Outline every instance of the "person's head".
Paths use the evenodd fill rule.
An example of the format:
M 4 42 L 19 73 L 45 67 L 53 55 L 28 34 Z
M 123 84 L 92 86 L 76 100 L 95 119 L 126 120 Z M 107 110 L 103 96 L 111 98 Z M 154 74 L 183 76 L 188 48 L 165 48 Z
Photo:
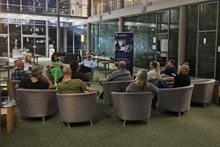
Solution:
M 150 64 L 150 69 L 156 69 L 158 65 L 157 62 L 158 61 L 151 61 Z
M 51 57 L 51 61 L 59 61 L 59 59 L 57 55 L 53 54 Z
M 135 80 L 135 84 L 136 82 L 138 86 L 142 88 L 140 89 L 143 89 L 147 83 L 148 79 L 147 72 L 145 70 L 141 69 L 142 70 L 138 70 Z
M 15 64 L 16 64 L 16 69 L 23 70 L 24 68 L 24 62 L 21 60 L 17 60 Z
M 179 69 L 179 73 L 182 74 L 189 74 L 190 69 L 188 65 L 184 64 L 180 66 Z
M 126 69 L 126 62 L 124 61 L 120 61 L 118 64 L 118 68 L 121 69 Z
M 89 53 L 87 53 L 86 56 L 87 56 L 87 60 L 91 60 L 92 58 L 91 54 Z
M 176 63 L 174 59 L 169 59 L 167 63 L 166 67 L 171 67 L 176 66 Z
M 32 77 L 35 77 L 39 79 L 42 77 L 43 69 L 41 66 L 35 65 L 37 66 L 33 66 L 31 72 Z
M 72 75 L 72 71 L 70 67 L 63 67 L 62 72 L 63 76 L 66 77 L 71 77 Z
M 70 64 L 70 67 L 73 72 L 75 72 L 78 68 L 78 63 L 76 61 L 72 61 Z

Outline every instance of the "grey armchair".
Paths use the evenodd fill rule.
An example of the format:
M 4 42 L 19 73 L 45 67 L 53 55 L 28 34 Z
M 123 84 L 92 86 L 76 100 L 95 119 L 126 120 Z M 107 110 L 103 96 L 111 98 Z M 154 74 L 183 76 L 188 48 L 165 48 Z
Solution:
M 58 102 L 60 117 L 61 121 L 66 122 L 69 128 L 70 126 L 70 124 L 68 123 L 75 122 L 83 122 L 90 121 L 91 126 L 93 125 L 93 121 L 92 123 L 94 113 L 96 108 L 96 103 L 97 93 L 93 92 L 89 93 L 85 93 L 67 94 L 57 94 L 57 98 Z
M 192 95 L 193 87 L 195 86 L 191 85 L 189 86 L 174 88 L 167 88 L 159 89 L 158 98 L 158 109 L 161 110 L 166 110 L 176 112 L 178 112 L 179 117 L 181 114 L 181 112 L 185 112 L 190 109 L 190 104 Z
M 194 84 L 194 88 L 193 90 L 191 102 L 196 103 L 202 103 L 204 106 L 205 108 L 206 104 L 210 103 L 212 99 L 212 95 L 215 83 L 215 80 L 213 79 L 194 79 L 196 80 L 192 80 L 192 84 Z
M 105 101 L 105 103 L 107 102 L 111 104 L 112 104 L 112 97 L 111 92 L 125 92 L 127 86 L 132 82 L 134 82 L 134 80 L 130 80 L 126 81 L 109 81 L 101 82 L 101 84 L 103 88 L 103 97 Z
M 151 109 L 152 101 L 154 94 L 150 92 L 127 92 L 111 92 L 113 99 L 113 108 L 115 113 L 117 117 L 123 120 L 124 120 L 123 126 L 125 126 L 126 122 L 127 121 L 129 121 L 146 120 L 148 123 L 151 115 Z
M 47 116 L 50 114 L 56 113 L 58 109 L 57 104 L 56 94 L 57 92 L 56 90 L 42 89 L 17 89 L 17 98 L 18 106 L 20 113 L 21 116 L 26 117 L 42 117 L 43 123 L 45 120 L 45 116 Z
M 84 73 L 84 74 L 89 80 L 89 82 L 92 82 L 93 81 L 93 77 L 95 68 L 94 68 L 90 71 L 92 72 Z

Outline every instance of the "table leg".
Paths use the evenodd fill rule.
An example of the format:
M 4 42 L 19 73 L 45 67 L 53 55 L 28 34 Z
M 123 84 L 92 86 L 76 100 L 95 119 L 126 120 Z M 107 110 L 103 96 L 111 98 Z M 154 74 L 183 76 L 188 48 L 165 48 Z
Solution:
M 7 113 L 6 117 L 7 121 L 7 132 L 8 134 L 12 132 L 13 132 L 15 125 L 14 107 L 12 106 L 13 107 L 8 107 L 7 109 Z

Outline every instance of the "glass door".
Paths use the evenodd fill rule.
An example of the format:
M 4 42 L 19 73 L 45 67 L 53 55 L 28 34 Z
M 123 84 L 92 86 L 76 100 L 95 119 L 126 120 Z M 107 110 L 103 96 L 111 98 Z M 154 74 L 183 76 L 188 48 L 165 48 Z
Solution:
M 218 14 L 218 5 L 217 1 L 212 3 L 208 3 L 199 5 L 198 14 L 198 18 L 199 18 L 198 22 L 198 26 L 197 43 L 197 58 L 196 75 L 197 77 L 206 78 L 215 78 L 216 58 L 217 38 L 217 34 Z
M 199 40 L 198 47 L 199 45 L 198 54 L 198 77 L 209 78 L 214 78 L 215 58 L 215 52 L 216 36 L 216 32 L 200 32 L 199 35 Z

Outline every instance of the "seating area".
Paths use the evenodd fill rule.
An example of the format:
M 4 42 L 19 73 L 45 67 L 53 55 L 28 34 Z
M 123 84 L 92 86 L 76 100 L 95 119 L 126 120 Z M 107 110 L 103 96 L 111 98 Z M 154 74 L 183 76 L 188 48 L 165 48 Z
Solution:
M 124 137 L 120 132 L 126 133 L 129 129 L 133 134 L 137 131 L 145 135 L 153 135 L 155 130 L 163 134 L 167 127 L 171 127 L 190 136 L 191 135 L 187 131 L 187 126 L 182 126 L 183 123 L 195 123 L 198 128 L 199 123 L 197 119 L 206 119 L 206 126 L 209 127 L 209 123 L 213 123 L 212 117 L 218 116 L 219 106 L 215 105 L 210 102 L 212 97 L 212 90 L 214 87 L 215 80 L 209 79 L 200 79 L 192 80 L 192 85 L 186 87 L 162 89 L 159 90 L 157 108 L 158 109 L 152 108 L 152 101 L 154 100 L 154 96 L 151 92 L 135 93 L 125 93 L 125 88 L 133 81 L 116 81 L 102 82 L 101 85 L 95 80 L 96 76 L 100 78 L 104 76 L 101 70 L 94 69 L 92 79 L 89 83 L 91 87 L 98 88 L 101 92 L 103 89 L 104 99 L 102 100 L 98 98 L 96 93 L 68 94 L 57 94 L 57 90 L 44 90 L 22 89 L 17 89 L 17 94 L 14 87 L 19 81 L 13 80 L 10 82 L 11 93 L 11 97 L 17 101 L 17 105 L 12 112 L 15 114 L 15 120 L 16 124 L 12 130 L 8 130 L 13 139 L 13 142 L 19 146 L 24 142 L 27 143 L 28 141 L 17 142 L 17 135 L 21 135 L 24 140 L 33 140 L 29 137 L 35 137 L 41 133 L 48 131 L 42 136 L 49 135 L 54 136 L 55 131 L 59 132 L 59 137 L 74 136 L 84 136 L 90 138 L 91 136 L 85 133 L 89 130 L 97 137 L 104 134 L 101 138 L 105 140 L 104 136 L 109 135 Z M 208 87 L 203 89 L 204 94 L 208 100 L 205 104 L 209 104 L 204 112 L 202 108 L 189 104 L 193 101 L 193 96 L 198 97 L 193 93 L 202 93 L 197 91 L 203 88 L 202 87 Z M 8 138 L 4 126 L 2 129 L 3 134 L 3 138 Z M 144 142 L 154 144 L 150 139 L 142 140 Z M 149 82 L 156 85 L 157 80 L 150 80 Z M 100 144 L 102 141 L 96 139 L 95 144 Z M 203 86 L 198 88 L 196 92 L 194 88 L 199 85 Z M 138 139 L 136 135 L 131 135 L 135 140 Z M 24 129 L 29 128 L 24 135 L 22 130 L 26 130 Z M 217 134 L 216 129 L 217 128 L 213 129 L 213 134 Z M 197 130 L 194 130 L 196 134 L 201 133 Z M 213 122 L 218 124 L 218 118 Z M 106 128 L 110 129 L 106 134 L 105 130 Z M 84 146 L 84 143 L 78 143 L 76 144 Z M 70 141 L 72 137 L 67 137 L 67 140 Z M 39 140 L 35 142 L 41 143 L 43 141 Z M 109 113 L 112 113 L 112 117 L 109 117 Z M 76 137 L 71 140 L 77 141 Z M 210 115 L 214 109 L 215 113 Z M 171 133 L 167 133 L 175 138 Z M 177 116 L 181 116 L 179 120 Z M 75 130 L 78 134 L 74 134 Z M 3 140 L 3 144 L 7 143 Z M 9 146 L 13 146 L 13 144 L 9 144 Z M 188 140 L 188 137 L 183 139 Z M 160 125 L 159 130 L 158 129 L 158 125 Z M 103 143 L 110 144 L 103 141 Z M 54 144 L 56 147 L 58 144 Z M 34 131 L 35 133 L 30 133 Z

